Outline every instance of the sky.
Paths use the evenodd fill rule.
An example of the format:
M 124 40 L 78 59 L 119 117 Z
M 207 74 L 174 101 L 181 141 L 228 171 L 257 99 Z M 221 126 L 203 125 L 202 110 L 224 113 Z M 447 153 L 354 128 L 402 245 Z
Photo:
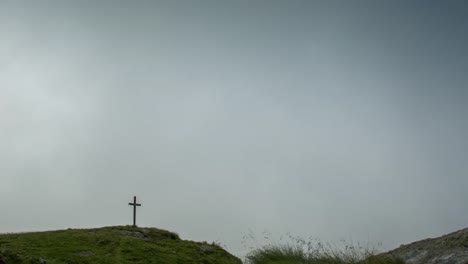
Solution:
M 279 1 L 274 0 L 234 1 L 201 0 L 197 1 L 18 1 L 0 0 L 0 233 L 95 227 L 132 224 L 132 209 L 128 204 L 135 194 L 142 205 L 137 211 L 137 225 L 174 230 L 184 239 L 219 242 L 236 255 L 246 254 L 244 235 L 254 233 L 259 244 L 266 231 L 275 239 L 287 233 L 334 242 L 342 239 L 379 245 L 381 250 L 388 250 L 410 242 L 451 232 L 468 226 L 468 68 L 468 3 L 461 1 Z

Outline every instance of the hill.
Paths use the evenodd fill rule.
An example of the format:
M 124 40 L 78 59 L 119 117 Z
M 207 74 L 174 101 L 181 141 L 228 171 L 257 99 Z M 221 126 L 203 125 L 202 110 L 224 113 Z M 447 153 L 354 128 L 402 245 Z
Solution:
M 444 264 L 468 264 L 468 228 L 460 230 L 437 238 L 429 238 L 406 245 L 402 245 L 398 248 L 383 254 L 388 254 L 402 259 L 409 264 L 421 264 L 425 263 Z
M 240 260 L 215 244 L 182 240 L 176 233 L 154 228 L 142 228 L 127 226 L 116 226 L 94 229 L 72 229 L 44 232 L 5 234 L 0 235 L 0 261 L 8 264 L 23 263 L 71 264 L 76 263 L 145 263 L 174 264 L 178 263 L 231 264 L 241 264 Z

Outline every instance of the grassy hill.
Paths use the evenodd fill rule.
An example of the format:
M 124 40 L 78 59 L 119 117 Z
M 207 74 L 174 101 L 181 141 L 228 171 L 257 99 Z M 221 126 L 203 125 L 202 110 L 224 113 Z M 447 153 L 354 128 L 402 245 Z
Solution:
M 143 263 L 174 264 L 178 263 L 229 264 L 240 264 L 241 260 L 230 254 L 219 246 L 212 244 L 181 240 L 177 234 L 167 231 L 154 228 L 142 228 L 127 226 L 116 226 L 94 229 L 72 229 L 55 231 L 12 234 L 0 234 L 0 259 L 8 264 L 21 263 L 38 263 L 57 264 L 65 263 L 69 264 L 78 263 Z

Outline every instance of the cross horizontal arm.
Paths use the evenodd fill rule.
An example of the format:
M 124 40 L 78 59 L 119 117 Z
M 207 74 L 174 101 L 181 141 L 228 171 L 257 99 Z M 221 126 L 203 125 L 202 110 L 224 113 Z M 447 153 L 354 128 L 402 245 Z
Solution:
M 136 206 L 141 206 L 141 204 L 135 203 L 137 204 L 131 203 L 129 203 L 129 205 Z

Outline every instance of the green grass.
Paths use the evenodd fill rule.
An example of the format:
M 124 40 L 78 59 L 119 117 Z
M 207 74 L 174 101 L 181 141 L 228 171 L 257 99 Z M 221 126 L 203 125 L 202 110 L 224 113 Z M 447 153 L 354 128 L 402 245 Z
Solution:
M 241 264 L 240 260 L 214 243 L 198 242 L 181 240 L 177 234 L 167 231 L 154 228 L 136 228 L 129 226 L 117 226 L 94 229 L 72 229 L 56 231 L 12 234 L 0 234 L 0 258 L 9 264 L 20 263 L 39 263 L 37 259 L 42 258 L 49 264 L 100 263 L 143 263 L 148 264 L 152 263 L 167 264 L 189 263 L 218 264 Z

